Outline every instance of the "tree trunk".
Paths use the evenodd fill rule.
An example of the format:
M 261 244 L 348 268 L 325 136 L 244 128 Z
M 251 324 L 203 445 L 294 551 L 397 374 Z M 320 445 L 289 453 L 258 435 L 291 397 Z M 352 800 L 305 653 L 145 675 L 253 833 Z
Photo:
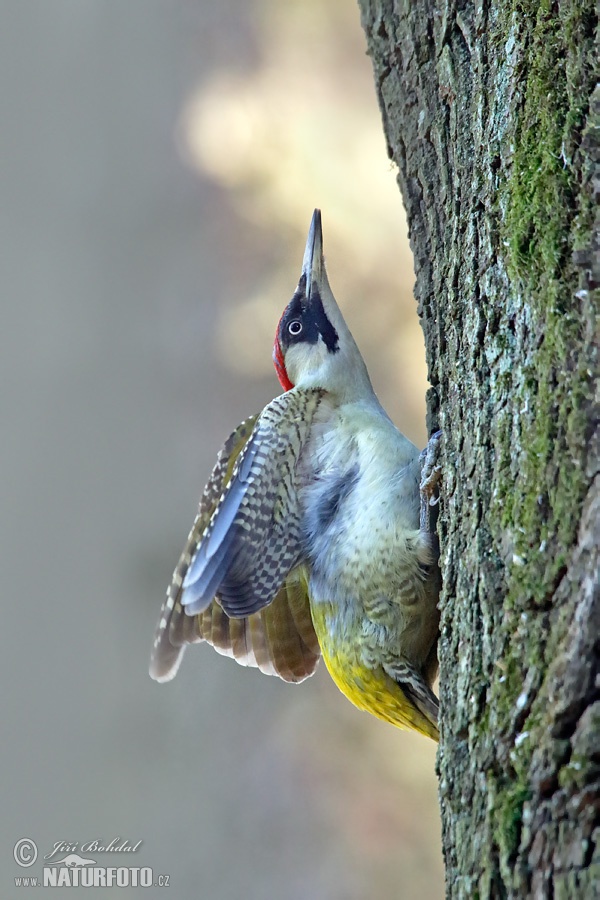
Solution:
M 600 831 L 598 811 L 600 778 L 599 585 L 600 509 L 594 318 L 600 267 L 596 205 L 600 179 L 600 91 L 592 79 L 596 17 L 591 0 L 467 4 L 462 0 L 359 0 L 391 159 L 397 164 L 415 260 L 417 302 L 425 334 L 430 377 L 429 425 L 444 432 L 443 493 L 439 526 L 443 580 L 440 652 L 441 740 L 438 761 L 448 898 L 591 898 L 600 892 Z

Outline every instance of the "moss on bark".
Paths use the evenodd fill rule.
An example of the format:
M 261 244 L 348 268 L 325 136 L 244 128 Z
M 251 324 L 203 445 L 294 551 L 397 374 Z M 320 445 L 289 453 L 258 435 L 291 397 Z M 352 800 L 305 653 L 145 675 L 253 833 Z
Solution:
M 594 90 L 596 13 L 590 0 L 466 4 L 425 0 L 360 0 L 389 151 L 397 164 L 415 258 L 416 294 L 425 334 L 430 372 L 430 425 L 443 429 L 445 444 L 443 509 L 440 518 L 443 578 L 441 660 L 442 738 L 438 764 L 449 897 L 573 896 L 598 876 L 592 798 L 598 799 L 599 774 L 592 746 L 600 743 L 596 710 L 600 622 L 598 448 L 593 433 L 594 383 L 598 365 L 595 337 L 596 289 L 600 280 L 597 216 L 600 93 Z

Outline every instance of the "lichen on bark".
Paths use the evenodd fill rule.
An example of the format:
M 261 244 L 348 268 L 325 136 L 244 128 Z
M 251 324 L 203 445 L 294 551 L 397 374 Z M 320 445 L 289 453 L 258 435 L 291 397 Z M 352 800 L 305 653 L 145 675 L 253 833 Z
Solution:
M 441 648 L 442 739 L 438 761 L 448 895 L 452 897 L 582 897 L 600 875 L 594 813 L 600 782 L 598 707 L 600 502 L 598 495 L 596 293 L 600 279 L 597 208 L 600 152 L 600 95 L 593 82 L 597 20 L 592 2 L 434 3 L 430 0 L 359 0 L 390 157 L 397 163 L 415 259 L 416 296 L 425 334 L 430 375 L 429 418 L 431 428 L 442 427 L 445 442 L 443 510 L 440 519 L 443 582 Z

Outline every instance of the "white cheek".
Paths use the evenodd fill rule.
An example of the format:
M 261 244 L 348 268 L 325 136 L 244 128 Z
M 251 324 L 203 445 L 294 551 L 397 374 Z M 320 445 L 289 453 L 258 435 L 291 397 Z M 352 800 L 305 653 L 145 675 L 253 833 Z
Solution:
M 301 383 L 307 378 L 314 377 L 322 367 L 327 350 L 322 340 L 320 338 L 316 344 L 301 343 L 289 346 L 285 356 L 285 366 L 289 377 L 294 385 Z

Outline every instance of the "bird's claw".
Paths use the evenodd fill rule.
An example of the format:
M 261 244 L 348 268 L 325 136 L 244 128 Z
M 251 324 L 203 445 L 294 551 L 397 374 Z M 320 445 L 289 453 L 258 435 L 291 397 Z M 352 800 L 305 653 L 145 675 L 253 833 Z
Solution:
M 420 458 L 422 462 L 420 489 L 421 504 L 420 509 L 420 521 L 421 529 L 428 532 L 433 530 L 430 516 L 431 508 L 437 506 L 439 502 L 439 486 L 442 480 L 442 466 L 438 463 L 442 434 L 439 430 L 431 436 L 427 446 L 421 454 Z

